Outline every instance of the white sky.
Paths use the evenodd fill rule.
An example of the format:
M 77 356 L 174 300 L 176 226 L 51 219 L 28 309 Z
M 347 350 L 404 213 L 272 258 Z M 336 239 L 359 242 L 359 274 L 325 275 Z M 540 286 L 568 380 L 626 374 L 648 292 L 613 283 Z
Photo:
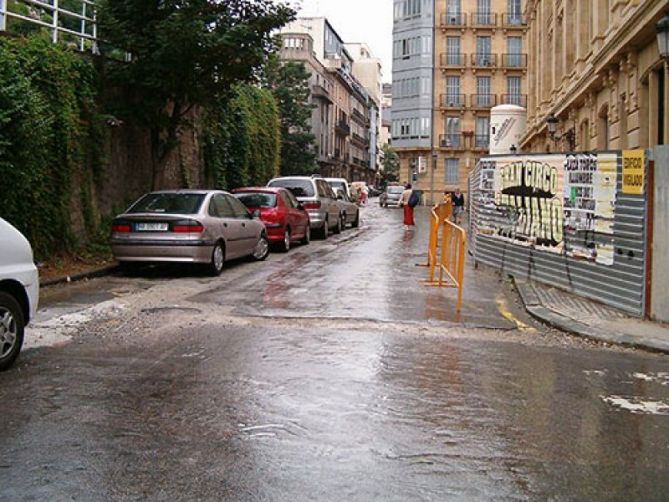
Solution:
M 392 82 L 392 40 L 393 18 L 393 5 L 392 0 L 293 0 L 293 4 L 299 8 L 298 15 L 307 16 L 322 16 L 326 17 L 345 42 L 364 42 L 368 44 L 375 56 L 382 59 L 383 69 L 383 82 Z

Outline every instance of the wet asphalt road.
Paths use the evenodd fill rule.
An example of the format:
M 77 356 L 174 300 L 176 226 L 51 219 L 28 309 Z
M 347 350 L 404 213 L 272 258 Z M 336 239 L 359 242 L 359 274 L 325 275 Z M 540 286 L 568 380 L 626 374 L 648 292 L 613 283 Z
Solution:
M 28 347 L 13 370 L 0 375 L 0 500 L 666 500 L 669 496 L 669 357 L 593 344 L 536 325 L 522 313 L 510 285 L 488 271 L 468 269 L 463 315 L 453 313 L 454 291 L 426 288 L 418 283 L 427 233 L 422 225 L 413 234 L 402 231 L 400 212 L 368 208 L 362 229 L 269 258 L 268 263 L 232 263 L 221 278 L 208 278 L 186 269 L 152 269 L 132 278 L 117 276 L 43 291 L 43 310 L 29 334 Z

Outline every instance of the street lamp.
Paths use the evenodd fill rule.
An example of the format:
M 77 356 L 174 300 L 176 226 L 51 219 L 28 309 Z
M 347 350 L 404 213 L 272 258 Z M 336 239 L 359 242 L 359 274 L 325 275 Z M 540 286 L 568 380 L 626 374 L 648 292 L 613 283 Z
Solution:
M 561 134 L 557 134 L 557 128 L 558 120 L 553 113 L 550 113 L 548 117 L 546 118 L 546 122 L 549 134 L 554 141 L 559 141 L 563 139 L 567 141 L 569 146 L 569 150 L 572 151 L 575 149 L 575 133 L 574 129 L 568 129 L 565 133 Z
M 669 60 L 669 11 L 656 23 L 656 32 L 658 48 L 659 53 L 661 58 L 666 61 Z

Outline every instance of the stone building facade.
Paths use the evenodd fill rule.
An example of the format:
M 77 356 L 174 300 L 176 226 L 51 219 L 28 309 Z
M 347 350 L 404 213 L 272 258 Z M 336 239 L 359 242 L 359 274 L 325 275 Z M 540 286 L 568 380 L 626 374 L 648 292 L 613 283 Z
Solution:
M 490 108 L 502 104 L 527 105 L 526 79 L 528 58 L 525 37 L 527 29 L 520 0 L 395 0 L 392 134 L 393 144 L 400 157 L 400 177 L 403 182 L 412 181 L 415 187 L 426 194 L 424 202 L 438 200 L 445 189 L 457 187 L 466 190 L 468 173 L 476 164 L 477 159 L 489 151 Z
M 311 100 L 314 107 L 312 118 L 312 130 L 316 138 L 319 168 L 322 175 L 346 178 L 351 181 L 364 181 L 374 183 L 376 176 L 376 161 L 371 161 L 370 152 L 371 122 L 370 114 L 375 105 L 368 92 L 353 74 L 354 60 L 346 49 L 344 42 L 327 20 L 321 17 L 309 18 L 304 17 L 287 24 L 281 32 L 282 42 L 281 59 L 302 62 L 311 74 Z
M 645 148 L 669 142 L 668 111 L 668 96 L 666 64 L 659 56 L 655 35 L 655 24 L 669 7 L 669 2 L 664 0 L 528 0 L 525 11 L 528 22 L 529 70 L 528 127 L 520 148 L 526 152 L 562 151 L 575 150 L 580 151 Z M 546 120 L 552 113 L 559 120 L 554 138 L 548 133 Z

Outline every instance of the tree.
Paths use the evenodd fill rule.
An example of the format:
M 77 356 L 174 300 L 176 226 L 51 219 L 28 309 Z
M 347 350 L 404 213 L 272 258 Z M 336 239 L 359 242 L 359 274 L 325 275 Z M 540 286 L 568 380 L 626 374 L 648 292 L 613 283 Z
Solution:
M 309 101 L 311 92 L 309 83 L 310 75 L 302 63 L 290 61 L 286 62 L 280 61 L 276 52 L 269 57 L 264 69 L 264 84 L 271 89 L 277 102 L 281 119 L 281 175 L 309 175 L 319 171 L 316 164 L 315 143 L 315 137 L 311 131 L 311 121 L 313 106 Z
M 152 0 L 102 0 L 99 8 L 100 38 L 105 41 L 102 52 L 128 54 L 129 58 L 110 60 L 109 76 L 127 98 L 118 113 L 140 125 L 150 129 L 153 158 L 154 186 L 157 185 L 169 154 L 178 143 L 179 129 L 187 123 L 190 112 L 195 107 L 204 107 L 218 103 L 228 95 L 234 83 L 252 81 L 273 47 L 271 33 L 294 18 L 295 12 L 285 4 L 271 0 Z
M 389 182 L 395 182 L 399 180 L 400 163 L 398 156 L 390 144 L 385 144 L 382 148 L 382 162 L 383 166 L 382 183 L 384 186 Z

